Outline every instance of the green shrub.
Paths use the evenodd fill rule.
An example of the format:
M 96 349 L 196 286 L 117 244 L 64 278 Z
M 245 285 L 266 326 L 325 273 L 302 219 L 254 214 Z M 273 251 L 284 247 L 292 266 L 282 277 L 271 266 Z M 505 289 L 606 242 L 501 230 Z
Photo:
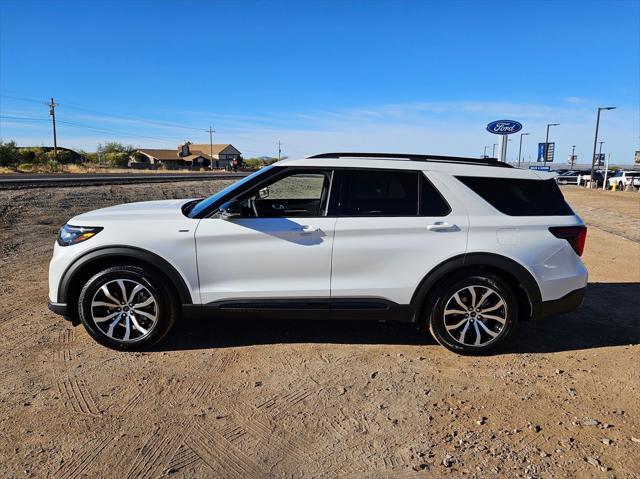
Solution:
M 29 171 L 31 171 L 33 167 L 33 164 L 31 163 L 20 163 L 17 167 L 18 170 Z
M 60 163 L 52 159 L 46 163 L 46 165 L 50 172 L 58 172 L 62 170 Z
M 264 157 L 259 158 L 255 158 L 243 159 L 241 165 L 245 168 L 258 169 L 269 165 L 274 163 L 278 161 L 278 158 Z
M 21 152 L 16 148 L 16 144 L 14 141 L 10 141 L 6 142 L 0 141 L 0 166 L 13 166 L 20 163 L 24 161 Z
M 127 167 L 129 163 L 129 154 L 125 152 L 109 152 L 104 155 L 105 162 L 110 166 L 115 167 Z

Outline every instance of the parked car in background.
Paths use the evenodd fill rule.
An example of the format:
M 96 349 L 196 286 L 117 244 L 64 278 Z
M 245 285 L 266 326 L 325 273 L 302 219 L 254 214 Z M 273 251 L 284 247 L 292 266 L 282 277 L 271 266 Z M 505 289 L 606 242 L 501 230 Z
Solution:
M 607 189 L 611 189 L 616 184 L 616 189 L 620 189 L 625 187 L 633 182 L 636 178 L 640 177 L 640 171 L 626 170 L 618 170 L 611 176 L 607 180 Z
M 590 175 L 590 170 L 568 170 L 561 174 L 556 177 L 556 182 L 559 184 L 572 184 L 579 185 L 583 181 L 582 178 L 586 176 L 588 178 Z

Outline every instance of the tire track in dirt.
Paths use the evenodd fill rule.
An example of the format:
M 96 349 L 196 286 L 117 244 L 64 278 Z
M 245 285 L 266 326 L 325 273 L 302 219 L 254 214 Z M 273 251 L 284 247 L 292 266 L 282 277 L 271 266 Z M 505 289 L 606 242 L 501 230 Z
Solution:
M 101 412 L 89 389 L 83 380 L 71 377 L 57 380 L 56 386 L 66 405 L 75 413 L 86 414 L 94 416 L 100 416 Z
M 169 425 L 165 428 L 161 427 L 156 428 L 148 438 L 131 465 L 125 478 L 132 479 L 136 479 L 142 477 L 157 477 L 162 475 L 167 469 L 169 461 L 173 459 L 181 446 L 186 432 L 183 424 L 178 423 Z
M 53 352 L 54 358 L 54 362 L 57 362 L 65 364 L 72 360 L 72 354 L 71 347 L 75 340 L 75 332 L 71 329 L 64 329 L 58 333 L 58 337 L 54 344 Z
M 72 456 L 69 462 L 63 463 L 54 476 L 57 479 L 74 479 L 82 477 L 92 477 L 88 473 L 96 461 L 96 457 L 112 442 L 114 438 L 106 438 L 100 436 L 91 440 L 83 446 L 80 453 Z
M 70 372 L 69 365 L 73 358 L 72 347 L 75 343 L 75 332 L 69 328 L 58 332 L 57 338 L 53 341 L 54 347 L 51 352 L 52 356 L 53 377 L 55 381 L 56 388 L 66 407 L 75 413 L 88 415 L 97 417 L 101 415 L 101 410 L 90 389 L 82 378 L 76 376 Z
M 198 423 L 194 423 L 191 432 L 185 442 L 199 457 L 201 460 L 209 466 L 217 477 L 244 479 L 266 477 L 265 472 L 246 454 L 240 450 L 218 433 L 207 429 Z
M 173 474 L 179 472 L 187 467 L 196 465 L 197 463 L 202 462 L 199 456 L 188 446 L 183 443 L 178 449 L 167 465 L 167 472 Z
M 318 393 L 318 390 L 315 391 L 308 387 L 301 387 L 303 388 L 293 390 L 286 393 L 280 393 L 260 402 L 255 405 L 256 410 L 263 414 L 267 415 L 272 420 L 276 420 L 279 416 L 284 414 L 291 408 L 300 403 L 312 395 Z

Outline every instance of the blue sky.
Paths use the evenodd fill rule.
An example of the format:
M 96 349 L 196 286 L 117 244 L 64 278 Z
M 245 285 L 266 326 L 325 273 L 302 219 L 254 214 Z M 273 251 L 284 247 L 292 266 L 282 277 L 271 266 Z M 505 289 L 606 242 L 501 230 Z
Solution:
M 234 144 L 248 156 L 276 153 L 276 142 L 281 139 L 285 155 L 296 156 L 334 150 L 401 151 L 477 156 L 498 139 L 483 129 L 488 121 L 506 118 L 518 120 L 531 135 L 525 138 L 523 157 L 535 156 L 536 142 L 544 140 L 546 122 L 561 123 L 551 131 L 558 157 L 566 158 L 574 143 L 581 162 L 591 157 L 596 106 L 617 105 L 617 110 L 603 113 L 601 137 L 614 162 L 630 164 L 640 139 L 640 1 L 522 1 L 500 2 L 466 1 L 239 2 L 171 1 L 140 2 L 62 1 L 40 2 L 0 0 L 0 136 L 23 145 L 49 145 L 52 141 L 47 107 L 42 103 L 53 95 L 57 103 L 59 145 L 94 150 L 98 142 L 114 140 L 148 148 L 175 147 L 183 140 L 208 143 L 207 127 L 214 124 L 214 141 Z M 509 145 L 508 159 L 517 156 L 518 136 Z

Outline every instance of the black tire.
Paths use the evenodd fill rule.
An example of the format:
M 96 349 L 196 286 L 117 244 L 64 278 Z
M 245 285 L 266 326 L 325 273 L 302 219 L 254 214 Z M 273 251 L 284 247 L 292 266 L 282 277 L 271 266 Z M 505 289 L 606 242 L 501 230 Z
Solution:
M 493 350 L 507 339 L 513 331 L 518 318 L 518 306 L 513 290 L 502 278 L 482 270 L 459 275 L 455 275 L 444 279 L 442 284 L 426 301 L 424 311 L 424 326 L 428 328 L 435 340 L 444 347 L 456 353 L 466 355 L 479 355 Z M 462 306 L 470 306 L 473 301 L 472 293 L 476 295 L 476 308 L 464 314 L 452 313 L 458 310 L 463 311 Z M 501 300 L 504 305 L 493 309 Z M 490 295 L 480 304 L 485 293 Z M 480 345 L 475 344 L 478 336 L 480 336 Z M 463 304 L 459 303 L 455 298 L 456 294 Z M 449 304 L 448 312 L 445 318 L 445 309 Z M 499 318 L 504 324 L 495 319 L 489 318 Z M 462 341 L 453 336 L 462 337 Z M 482 314 L 483 308 L 488 312 Z M 458 328 L 450 329 L 459 324 Z
M 137 266 L 113 266 L 96 273 L 84 285 L 78 298 L 78 315 L 87 332 L 99 343 L 110 348 L 120 350 L 141 350 L 158 342 L 169 332 L 175 322 L 178 312 L 177 301 L 170 284 L 156 272 Z M 125 303 L 121 303 L 118 308 L 101 304 L 114 304 L 125 295 Z M 127 305 L 127 297 L 134 299 L 128 304 L 143 305 L 136 309 Z M 111 296 L 106 298 L 104 286 Z M 122 294 L 121 284 L 125 288 Z

